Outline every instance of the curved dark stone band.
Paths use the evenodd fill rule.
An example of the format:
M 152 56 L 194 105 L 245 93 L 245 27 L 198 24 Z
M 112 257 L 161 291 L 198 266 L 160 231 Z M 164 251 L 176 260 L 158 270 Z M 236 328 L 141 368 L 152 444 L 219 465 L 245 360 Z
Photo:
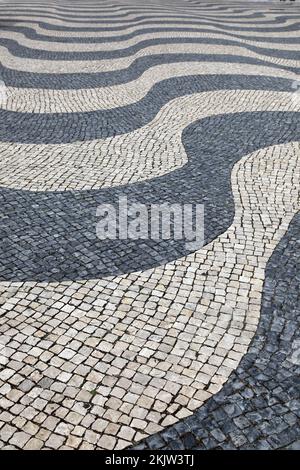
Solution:
M 225 27 L 229 27 L 225 24 L 228 23 L 230 27 L 233 24 L 239 24 L 241 25 L 250 24 L 252 28 L 268 25 L 282 25 L 287 21 L 299 18 L 300 14 L 288 15 L 280 15 L 276 18 L 270 19 L 257 23 L 256 18 L 248 16 L 239 18 L 221 18 L 219 19 L 215 17 L 209 18 L 203 18 L 203 14 L 198 20 L 197 12 L 190 15 L 186 14 L 183 18 L 181 14 L 171 13 L 167 18 L 166 23 L 167 23 L 173 20 L 181 22 L 195 21 L 196 20 L 205 24 L 209 22 L 212 24 L 217 24 L 221 23 Z M 165 12 L 162 12 L 161 16 L 155 15 L 138 15 L 134 18 L 126 18 L 127 14 L 123 15 L 119 15 L 117 18 L 111 19 L 107 17 L 92 15 L 84 20 L 90 24 L 109 24 L 113 25 L 122 23 L 127 26 L 138 21 L 153 20 L 159 23 L 163 22 L 166 17 Z M 59 20 L 63 19 L 66 23 L 81 23 L 83 22 L 81 18 L 78 19 L 78 15 L 67 20 L 67 15 L 61 15 L 62 18 L 45 12 L 40 15 L 45 19 L 45 24 L 56 27 L 56 25 L 52 25 L 51 20 Z M 15 17 L 18 16 L 18 13 L 9 13 L 1 14 L 0 12 L 0 21 L 16 21 Z M 32 19 L 32 13 L 22 14 L 21 15 L 25 19 L 17 20 L 19 22 L 28 22 L 28 17 L 30 22 L 41 23 L 41 20 Z M 248 18 L 247 24 L 244 20 Z M 132 14 L 137 13 L 132 10 Z M 50 21 L 46 22 L 48 18 Z M 70 28 L 67 25 L 66 28 Z
M 215 55 L 205 54 L 154 54 L 134 60 L 128 68 L 112 71 L 93 73 L 63 73 L 59 74 L 37 73 L 19 71 L 4 67 L 0 62 L 0 76 L 7 86 L 26 88 L 63 89 L 82 89 L 117 85 L 127 83 L 136 79 L 142 75 L 146 70 L 158 65 L 185 62 L 201 62 L 224 63 L 259 65 L 288 71 L 296 74 L 300 72 L 300 67 L 296 68 L 249 57 L 224 54 Z M 201 84 L 204 80 L 199 76 L 191 76 L 191 78 L 187 77 L 173 78 L 182 82 L 190 80 Z M 228 80 L 221 75 L 218 86 L 224 88 Z M 245 88 L 245 75 L 234 75 L 242 80 L 241 86 Z M 161 85 L 157 84 L 151 89 L 165 86 L 166 79 Z M 214 83 L 218 76 L 209 75 Z M 258 77 L 257 80 L 265 81 L 265 77 Z M 246 79 L 251 83 L 255 77 L 248 78 Z
M 149 16 L 147 17 L 142 17 L 132 20 L 124 21 L 124 25 L 107 27 L 97 27 L 99 26 L 91 27 L 77 27 L 53 25 L 53 24 L 41 21 L 31 20 L 30 23 L 33 23 L 46 30 L 83 32 L 104 31 L 119 31 L 126 30 L 128 27 L 137 25 L 138 26 L 154 22 L 158 24 L 168 25 L 169 23 L 174 24 L 179 24 L 182 26 L 184 20 L 159 20 L 154 16 L 151 22 Z M 220 30 L 237 31 L 271 32 L 279 33 L 284 32 L 299 31 L 299 22 L 285 26 L 281 26 L 282 22 L 272 23 L 280 25 L 277 27 L 256 27 L 258 26 L 246 27 L 229 25 L 225 25 L 222 23 L 218 23 L 211 21 L 203 21 L 205 20 L 198 21 L 194 19 L 190 21 L 184 21 L 185 25 L 211 25 L 220 28 Z M 27 23 L 29 20 L 4 19 L 3 17 L 0 21 L 0 25 L 7 25 L 18 23 Z
M 51 51 L 39 49 L 34 49 L 19 44 L 17 41 L 0 37 L 0 45 L 6 47 L 9 52 L 16 57 L 36 59 L 45 61 L 68 60 L 76 61 L 89 60 L 120 59 L 121 58 L 130 57 L 146 48 L 158 45 L 193 44 L 195 45 L 206 44 L 225 46 L 238 46 L 246 50 L 268 57 L 273 57 L 291 60 L 300 60 L 300 52 L 296 51 L 265 48 L 259 46 L 249 45 L 234 39 L 202 38 L 179 37 L 177 38 L 159 38 L 144 40 L 135 45 L 121 49 L 102 51 L 71 52 L 57 51 Z
M 300 15 L 279 15 L 276 19 L 269 20 L 267 16 L 257 12 L 233 17 L 224 17 L 219 18 L 208 13 L 194 11 L 189 16 L 188 11 L 184 13 L 184 17 L 181 16 L 181 12 L 176 12 L 176 10 L 172 12 L 163 10 L 162 8 L 152 8 L 147 11 L 138 8 L 132 9 L 128 8 L 126 12 L 111 15 L 108 15 L 106 11 L 102 12 L 93 12 L 88 15 L 86 14 L 79 14 L 55 13 L 41 10 L 37 8 L 28 12 L 28 9 L 21 9 L 6 12 L 1 8 L 0 18 L 10 19 L 20 15 L 26 19 L 30 19 L 36 16 L 41 16 L 47 19 L 63 20 L 67 22 L 76 22 L 99 23 L 122 23 L 134 21 L 134 19 L 126 18 L 131 15 L 136 15 L 137 18 L 152 18 L 150 19 L 159 18 L 159 16 L 145 16 L 145 14 L 159 12 L 163 18 L 163 14 L 168 14 L 168 18 L 197 18 L 199 16 L 203 19 L 207 18 L 217 22 L 222 21 L 233 23 L 244 23 L 244 21 L 234 21 L 237 20 L 247 20 L 263 18 L 266 19 L 265 23 L 267 24 L 281 22 L 291 19 L 298 18 Z M 255 24 L 255 21 L 251 22 Z M 139 14 L 142 16 L 137 16 Z
M 12 26 L 1 26 L 1 30 L 8 30 L 11 32 L 23 33 L 27 38 L 44 42 L 64 43 L 65 44 L 74 43 L 78 44 L 89 43 L 95 44 L 96 43 L 119 42 L 134 38 L 144 34 L 172 32 L 186 32 L 184 33 L 203 32 L 213 34 L 221 34 L 230 38 L 272 43 L 296 44 L 300 43 L 300 37 L 279 37 L 281 38 L 262 36 L 248 36 L 230 33 L 226 31 L 212 31 L 211 29 L 199 27 L 197 28 L 173 27 L 165 28 L 167 27 L 151 27 L 139 29 L 127 34 L 112 36 L 99 36 L 77 37 L 68 36 L 64 37 L 56 36 L 51 36 L 39 33 L 33 28 L 26 26 L 20 26 L 16 25 Z
M 99 220 L 96 216 L 97 206 L 104 203 L 117 205 L 120 196 L 127 196 L 129 204 L 136 202 L 146 204 L 149 210 L 150 204 L 170 203 L 175 204 L 205 204 L 205 243 L 209 242 L 225 231 L 232 222 L 234 214 L 234 203 L 231 190 L 230 178 L 233 165 L 244 155 L 268 146 L 300 140 L 300 113 L 286 112 L 246 112 L 206 118 L 190 125 L 184 130 L 182 138 L 188 157 L 188 164 L 161 177 L 125 186 L 94 190 L 55 192 L 34 192 L 1 188 L 0 193 L 0 202 L 3 214 L 0 226 L 1 243 L 0 248 L 1 264 L 0 279 L 8 281 L 56 281 L 86 279 L 126 273 L 156 267 L 190 253 L 185 240 L 99 240 L 96 235 L 96 225 Z
M 55 7 L 55 12 L 48 11 L 35 4 L 28 14 L 28 9 L 14 6 L 13 11 L 8 5 L 6 9 L 4 5 L 1 9 L 1 16 L 15 16 L 20 14 L 25 17 L 32 17 L 32 15 L 39 15 L 48 18 L 62 19 L 69 18 L 75 18 L 79 21 L 87 19 L 112 19 L 116 21 L 119 18 L 125 18 L 129 15 L 133 15 L 158 12 L 167 14 L 171 12 L 170 8 L 162 6 L 149 5 L 141 7 L 140 5 L 135 8 L 129 5 L 127 6 L 114 5 L 118 8 L 108 8 L 102 5 L 97 8 L 91 10 L 87 9 L 76 9 L 76 15 L 72 14 L 72 10 L 61 7 Z M 268 19 L 268 14 L 265 12 L 261 12 L 244 9 L 215 9 L 208 12 L 207 7 L 195 6 L 194 4 L 191 10 L 186 9 L 188 5 L 184 5 L 184 14 L 193 13 L 187 17 L 193 18 L 198 17 L 211 18 L 215 20 L 226 20 L 233 23 L 235 19 Z M 269 12 L 277 16 L 279 20 L 283 20 L 296 18 L 300 16 L 296 14 L 292 15 L 288 14 L 282 15 L 282 10 L 277 11 L 274 9 Z M 172 10 L 172 15 L 177 15 L 179 18 L 182 10 L 178 4 L 179 9 Z M 214 13 L 218 13 L 222 11 L 221 15 L 216 16 Z M 232 17 L 232 13 L 241 15 Z
M 191 15 L 187 15 L 186 11 L 184 18 L 179 10 L 179 12 L 173 12 L 171 16 L 169 11 L 162 10 L 161 8 L 151 8 L 151 10 L 127 10 L 126 13 L 122 13 L 117 15 L 106 15 L 107 12 L 98 16 L 98 12 L 93 12 L 88 15 L 72 15 L 64 13 L 54 13 L 45 11 L 38 9 L 30 10 L 30 14 L 27 9 L 20 9 L 6 12 L 1 9 L 0 20 L 17 21 L 14 16 L 21 16 L 30 21 L 35 16 L 44 17 L 46 22 L 48 18 L 53 19 L 69 21 L 73 23 L 73 18 L 78 22 L 96 23 L 95 21 L 89 21 L 96 18 L 103 19 L 105 21 L 97 21 L 97 25 L 103 23 L 108 24 L 113 22 L 105 20 L 105 18 L 110 18 L 114 20 L 113 23 L 120 23 L 119 18 L 123 24 L 129 20 L 125 19 L 130 15 L 147 14 L 146 18 L 148 18 L 148 13 L 161 13 L 161 17 L 157 16 L 149 16 L 150 19 L 157 18 L 161 18 L 163 14 L 167 14 L 169 19 L 172 18 L 185 20 L 185 18 L 189 19 L 213 21 L 217 23 L 223 22 L 228 23 L 239 23 L 246 24 L 245 20 L 262 19 L 266 20 L 259 23 L 260 24 L 273 24 L 275 20 L 269 20 L 267 15 L 261 12 L 244 13 L 234 16 L 225 13 L 221 15 L 214 15 L 211 13 L 193 11 Z M 273 13 L 278 16 L 276 19 L 282 24 L 287 20 L 300 18 L 300 14 L 288 15 L 280 15 L 277 13 Z M 252 23 L 256 24 L 254 20 L 246 23 Z
M 0 128 L 0 141 L 23 143 L 48 144 L 56 144 L 105 138 L 131 132 L 149 123 L 166 103 L 177 97 L 201 92 L 217 90 L 257 90 L 292 91 L 292 81 L 288 79 L 259 76 L 229 75 L 197 75 L 193 76 L 175 77 L 156 83 L 147 94 L 139 101 L 126 106 L 104 110 L 85 112 L 41 114 L 37 113 L 22 113 L 0 109 L 0 120 L 3 124 Z
M 251 10 L 246 8 L 242 9 L 234 8 L 215 8 L 208 13 L 207 7 L 201 8 L 201 5 L 192 5 L 190 10 L 187 9 L 187 5 L 184 6 L 185 13 L 192 13 L 193 17 L 202 16 L 215 18 L 214 13 L 221 14 L 217 16 L 221 18 L 223 14 L 228 19 L 232 18 L 232 14 L 241 15 L 234 17 L 238 19 L 246 18 L 268 18 L 268 15 L 264 12 L 254 12 Z M 129 8 L 125 6 L 116 9 L 114 8 L 104 8 L 102 6 L 98 9 L 83 9 L 81 10 L 76 8 L 76 13 L 80 13 L 74 17 L 79 18 L 83 17 L 82 13 L 87 17 L 86 12 L 90 12 L 89 17 L 94 17 L 100 12 L 102 18 L 104 12 L 107 17 L 107 13 L 111 13 L 118 14 L 118 17 L 130 13 Z M 148 6 L 148 8 L 138 9 L 131 11 L 131 13 L 135 14 L 140 11 L 141 15 L 143 13 L 159 12 L 167 14 L 170 10 L 168 7 L 160 7 Z M 13 14 L 15 15 L 24 12 L 28 13 L 28 9 L 20 8 L 15 9 L 12 11 L 7 4 L 7 10 L 5 11 L 3 6 L 1 10 L 2 16 L 6 16 L 8 14 Z M 294 15 L 282 15 L 282 10 L 274 8 L 269 12 L 281 18 L 294 18 Z M 61 7 L 55 7 L 56 11 L 60 11 L 62 12 L 57 14 L 63 17 L 70 17 L 68 13 L 72 10 Z M 52 13 L 40 9 L 34 4 L 35 9 L 29 10 L 42 15 Z M 172 10 L 180 15 L 181 11 L 179 10 Z M 110 16 L 115 18 L 117 16 Z
M 298 213 L 291 223 L 287 232 L 278 244 L 267 265 L 262 300 L 260 321 L 254 338 L 247 353 L 222 389 L 193 414 L 159 433 L 148 438 L 134 447 L 136 449 L 168 449 L 172 450 L 189 449 L 246 449 L 265 450 L 281 448 L 290 445 L 290 443 L 300 439 L 300 389 L 299 384 L 300 362 L 300 298 L 299 294 L 300 274 L 299 268 L 300 262 L 299 237 L 300 229 L 300 213 Z
M 245 11 L 253 11 L 246 4 L 245 7 L 233 8 L 225 6 L 221 6 L 215 3 L 210 5 L 210 7 L 214 6 L 213 10 L 211 7 L 211 10 L 216 12 L 221 11 L 241 13 Z M 123 6 L 117 3 L 117 4 L 102 5 L 98 8 L 102 11 L 105 10 L 111 11 L 109 10 L 115 11 L 123 10 L 127 6 Z M 207 5 L 202 5 L 198 3 L 194 2 L 193 3 L 185 5 L 184 9 L 192 8 L 197 11 L 203 11 L 201 10 L 207 11 Z M 70 7 L 66 8 L 61 5 L 55 7 L 57 10 L 70 11 Z M 36 2 L 27 2 L 26 5 L 32 5 L 36 7 Z M 86 8 L 81 10 L 76 7 L 76 11 L 81 11 L 86 12 Z M 273 8 L 272 11 L 283 11 L 277 8 Z M 15 2 L 15 6 L 17 4 L 23 5 L 23 3 Z M 12 4 L 7 4 L 4 6 L 10 7 Z

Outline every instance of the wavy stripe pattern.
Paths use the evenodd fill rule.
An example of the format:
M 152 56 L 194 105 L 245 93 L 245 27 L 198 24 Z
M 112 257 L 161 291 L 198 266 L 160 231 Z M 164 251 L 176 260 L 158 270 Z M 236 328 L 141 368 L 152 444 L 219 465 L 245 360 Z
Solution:
M 300 206 L 300 102 L 298 90 L 300 13 L 297 6 L 266 2 L 150 2 L 94 1 L 71 4 L 67 0 L 54 2 L 2 2 L 0 17 L 0 153 L 0 233 L 0 445 L 4 449 L 121 449 L 143 441 L 135 448 L 281 448 L 300 437 L 293 415 L 299 412 L 296 391 L 291 387 L 300 361 L 295 327 L 299 296 L 290 249 Z M 153 204 L 204 204 L 204 247 L 187 246 L 186 240 L 98 239 L 96 210 L 99 204 L 115 204 L 126 195 L 129 204 L 143 203 L 148 214 Z M 273 415 L 277 430 L 275 439 L 272 426 L 260 427 L 253 422 L 255 413 L 263 418 Z M 287 272 L 276 268 L 282 259 Z M 282 299 L 283 285 L 290 298 Z M 286 337 L 291 345 L 286 355 Z
M 182 450 L 186 448 L 199 450 L 206 449 L 219 449 L 230 450 L 243 449 L 250 450 L 297 449 L 300 433 L 297 415 L 300 401 L 298 382 L 299 372 L 299 315 L 300 307 L 299 284 L 299 274 L 300 252 L 299 247 L 300 211 L 292 220 L 286 233 L 276 248 L 267 264 L 262 299 L 260 319 L 257 331 L 247 353 L 224 387 L 192 415 L 157 434 L 148 438 L 134 448 L 139 449 L 157 449 Z M 265 386 L 269 381 L 277 386 L 269 389 Z

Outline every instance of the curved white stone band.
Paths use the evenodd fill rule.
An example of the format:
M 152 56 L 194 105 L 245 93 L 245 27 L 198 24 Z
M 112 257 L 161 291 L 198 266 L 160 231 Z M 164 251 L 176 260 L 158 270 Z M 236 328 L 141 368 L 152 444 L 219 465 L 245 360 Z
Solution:
M 212 24 L 223 24 L 227 26 L 243 26 L 243 24 L 255 28 L 256 25 L 267 29 L 270 28 L 286 26 L 295 24 L 298 21 L 297 18 L 293 19 L 282 20 L 280 24 L 273 23 L 267 23 L 268 20 L 276 19 L 278 15 L 269 13 L 267 18 L 242 18 L 238 17 L 234 22 L 234 17 L 224 18 L 217 18 L 204 14 L 198 15 L 194 13 L 173 13 L 173 12 L 168 15 L 168 19 L 177 21 L 182 19 L 187 21 L 203 21 L 207 22 L 211 21 Z M 64 15 L 46 13 L 45 16 L 37 12 L 32 12 L 29 18 L 21 14 L 16 13 L 13 17 L 14 22 L 26 21 L 31 18 L 37 22 L 45 22 L 48 24 L 56 26 L 75 27 L 91 27 L 89 20 L 93 20 L 93 18 L 83 18 L 80 22 L 80 16 L 78 16 L 78 20 L 72 22 L 72 18 L 68 18 Z M 166 11 L 146 11 L 138 14 L 134 13 L 131 13 L 121 18 L 119 13 L 111 18 L 114 22 L 107 25 L 114 27 L 124 26 L 128 22 L 138 22 L 147 20 L 148 15 L 152 21 L 153 18 L 159 21 L 166 20 Z M 105 19 L 109 20 L 109 15 L 103 15 L 103 19 L 100 23 L 95 22 L 94 25 L 100 27 L 106 26 Z M 0 21 L 5 21 L 8 17 L 0 12 Z M 119 16 L 120 22 L 117 22 Z M 141 21 L 140 17 L 144 17 Z
M 150 123 L 132 132 L 109 138 L 71 144 L 40 145 L 36 144 L 0 143 L 1 156 L 0 167 L 0 185 L 5 187 L 35 191 L 72 190 L 94 189 L 132 183 L 156 177 L 170 172 L 186 163 L 187 157 L 181 139 L 183 129 L 194 121 L 209 116 L 226 113 L 260 111 L 296 111 L 300 109 L 300 103 L 293 99 L 293 93 L 281 92 L 244 90 L 236 91 L 223 90 L 195 94 L 176 98 L 164 106 Z
M 64 90 L 6 87 L 6 99 L 0 103 L 0 108 L 12 111 L 32 113 L 66 113 L 95 111 L 101 109 L 112 109 L 138 102 L 150 91 L 153 86 L 163 80 L 175 77 L 194 75 L 216 75 L 220 74 L 227 75 L 262 76 L 275 76 L 296 81 L 298 76 L 292 72 L 258 65 L 231 63 L 193 62 L 182 62 L 178 63 L 163 64 L 151 67 L 135 80 L 118 85 L 95 88 Z
M 139 35 L 129 39 L 115 41 L 102 43 L 75 43 L 48 41 L 42 41 L 29 38 L 22 33 L 11 31 L 0 31 L 0 38 L 14 40 L 23 46 L 36 50 L 43 50 L 55 52 L 87 52 L 114 51 L 137 45 L 147 40 L 170 38 L 213 38 L 225 40 L 233 39 L 221 32 L 217 33 L 200 32 L 180 31 L 173 31 L 146 33 Z M 291 51 L 299 51 L 299 44 L 282 43 L 262 42 L 257 40 L 241 39 L 235 39 L 244 45 L 252 45 L 262 47 L 266 49 L 284 50 Z M 224 49 L 233 47 L 230 45 L 223 44 Z M 202 46 L 207 47 L 203 43 Z
M 134 25 L 129 25 L 125 28 L 121 30 L 95 31 L 91 30 L 88 26 L 85 31 L 64 31 L 47 29 L 35 23 L 27 22 L 26 20 L 26 26 L 31 28 L 39 34 L 55 37 L 74 37 L 78 38 L 85 37 L 104 37 L 123 36 L 136 31 L 140 31 L 147 28 L 159 27 L 159 24 L 154 20 L 150 20 L 145 23 L 141 21 Z M 275 37 L 278 38 L 279 32 L 270 32 L 266 31 L 262 32 L 258 31 L 244 31 L 240 30 L 234 31 L 224 30 L 216 25 L 204 24 L 206 25 L 192 24 L 184 24 L 178 25 L 178 23 L 169 22 L 167 28 L 176 28 L 186 26 L 187 29 L 195 27 L 200 29 L 203 28 L 211 30 L 214 33 L 227 34 L 228 37 L 237 35 L 237 39 L 241 36 L 246 36 L 246 38 L 253 36 Z M 298 31 L 280 31 L 280 39 L 298 37 Z M 22 26 L 21 22 L 19 26 Z
M 89 397 L 92 390 L 97 389 L 92 401 L 98 418 L 92 428 L 103 434 L 98 443 L 99 448 L 122 448 L 190 414 L 221 388 L 246 352 L 256 329 L 259 318 L 265 266 L 295 213 L 299 210 L 300 143 L 293 143 L 260 150 L 245 157 L 235 165 L 232 174 L 232 187 L 235 203 L 235 218 L 229 229 L 206 247 L 186 257 L 153 269 L 100 280 L 57 283 L 0 283 L 0 289 L 6 294 L 6 302 L 0 309 L 11 318 L 15 315 L 31 316 L 31 327 L 47 325 L 47 338 L 59 345 L 53 364 L 71 360 L 78 364 L 86 358 L 76 353 L 67 347 L 74 339 L 71 331 L 76 332 L 76 340 L 85 341 L 104 366 L 96 371 L 91 367 L 86 381 L 82 386 L 76 401 Z M 34 287 L 41 287 L 38 298 L 31 296 L 37 305 L 35 310 L 19 301 L 27 296 Z M 23 344 L 32 344 L 31 328 L 22 330 Z M 56 302 L 63 313 L 66 306 L 66 321 L 61 318 L 56 322 Z M 83 303 L 75 309 L 70 302 L 74 293 Z M 141 308 L 135 298 L 139 291 L 144 291 L 144 304 Z M 84 415 L 86 411 L 78 401 L 72 410 Z M 84 301 L 87 294 L 92 305 L 92 310 L 84 310 Z M 42 351 L 40 347 L 32 347 L 29 354 L 39 356 Z M 112 432 L 112 421 L 121 425 L 117 432 Z M 108 354 L 116 357 L 112 362 L 102 361 Z M 87 325 L 93 325 L 93 333 L 84 334 Z M 15 314 L 12 306 L 18 303 L 19 309 Z M 38 392 L 37 386 L 29 394 L 33 394 Z M 110 294 L 114 289 L 114 304 Z M 14 335 L 19 333 L 16 325 Z M 40 304 L 44 309 L 39 313 Z M 171 306 L 169 298 L 174 299 Z M 82 335 L 75 329 L 80 328 Z
M 6 47 L 0 46 L 1 59 L 4 66 L 18 70 L 33 73 L 51 73 L 55 74 L 64 73 L 88 73 L 121 70 L 130 66 L 136 59 L 156 54 L 204 54 L 213 55 L 220 54 L 225 56 L 224 63 L 237 56 L 256 59 L 264 61 L 270 64 L 276 64 L 284 66 L 298 67 L 299 62 L 294 60 L 278 58 L 255 53 L 246 49 L 242 46 L 231 46 L 229 49 L 221 45 L 212 45 L 206 44 L 204 49 L 203 44 L 165 44 L 146 47 L 131 55 L 123 58 L 95 60 L 46 60 L 41 60 L 37 58 L 25 58 L 13 55 Z

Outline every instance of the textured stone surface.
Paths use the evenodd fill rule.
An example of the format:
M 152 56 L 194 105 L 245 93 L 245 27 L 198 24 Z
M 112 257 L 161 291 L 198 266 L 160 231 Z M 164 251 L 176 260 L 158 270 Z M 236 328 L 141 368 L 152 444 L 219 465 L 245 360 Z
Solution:
M 8 179 L 14 178 L 13 186 L 32 187 L 30 175 L 25 179 L 26 163 L 23 172 L 18 163 L 26 147 L 12 155 L 16 146 L 6 147 L 3 177 L 3 182 L 9 183 L 0 192 L 3 210 L 8 219 L 3 229 L 2 260 L 2 277 L 8 280 L 33 280 L 46 281 L 92 279 L 105 275 L 115 275 L 154 267 L 188 254 L 185 240 L 98 240 L 96 234 L 96 208 L 100 203 L 117 202 L 119 197 L 126 195 L 129 203 L 140 202 L 148 205 L 165 202 L 174 203 L 205 203 L 205 238 L 207 243 L 227 229 L 233 219 L 234 205 L 230 183 L 230 174 L 234 163 L 244 155 L 260 147 L 299 139 L 299 126 L 297 113 L 288 112 L 244 113 L 230 113 L 242 108 L 247 109 L 253 107 L 251 100 L 256 96 L 263 101 L 261 107 L 269 109 L 289 109 L 292 105 L 290 95 L 275 95 L 262 94 L 252 95 L 247 94 L 206 96 L 205 108 L 207 109 L 210 97 L 212 108 L 227 110 L 229 115 L 207 118 L 185 129 L 182 136 L 183 147 L 179 137 L 181 128 L 190 120 L 190 116 L 178 116 L 177 122 L 168 120 L 169 112 L 178 111 L 178 106 L 166 109 L 161 122 L 148 133 L 148 138 L 137 140 L 137 145 L 151 149 L 154 142 L 158 142 L 154 160 L 157 159 L 157 172 L 168 172 L 174 167 L 181 167 L 162 176 L 126 186 L 84 191 L 44 192 L 11 190 Z M 45 172 L 41 183 L 51 184 L 51 172 L 57 187 L 68 184 L 67 172 L 60 175 L 53 170 Z M 201 101 L 194 97 L 184 101 L 195 118 L 205 112 L 201 107 Z M 79 147 L 57 147 L 58 158 L 64 153 L 70 159 L 74 152 L 72 169 L 76 164 Z M 37 168 L 40 154 L 42 171 L 48 154 L 54 151 L 52 147 L 37 154 Z M 84 169 L 95 176 L 95 185 L 106 185 L 94 172 L 91 166 Z M 144 180 L 147 174 L 141 169 L 132 176 L 133 181 L 140 177 Z M 231 129 L 232 137 L 226 139 L 227 154 L 225 159 L 222 142 Z M 159 143 L 170 131 L 169 141 L 159 151 Z M 130 177 L 131 169 L 126 173 L 126 164 L 123 170 L 125 184 Z M 115 172 L 118 182 L 123 183 L 122 173 Z M 10 235 L 14 227 L 19 227 L 12 241 Z M 105 162 L 100 161 L 99 165 L 105 176 Z M 140 151 L 128 151 L 129 155 L 140 155 Z M 108 181 L 115 174 L 112 167 Z M 138 159 L 136 165 L 143 165 L 142 159 Z M 24 219 L 24 206 L 29 208 Z M 162 160 L 167 162 L 164 169 L 161 164 Z M 87 172 L 86 181 L 92 184 Z M 17 164 L 20 172 L 13 171 Z M 168 166 L 168 155 L 172 161 Z M 178 132 L 173 131 L 178 124 Z M 113 145 L 108 155 L 113 153 Z M 75 177 L 69 173 L 71 181 Z
M 299 417 L 300 394 L 299 389 L 300 348 L 299 329 L 300 298 L 299 293 L 299 272 L 300 254 L 299 247 L 300 217 L 299 213 L 293 219 L 286 234 L 279 243 L 268 262 L 262 296 L 261 317 L 255 336 L 247 353 L 236 370 L 232 373 L 226 385 L 192 416 L 139 444 L 136 448 L 161 449 L 176 449 L 190 441 L 188 448 L 199 449 L 219 448 L 224 449 L 268 449 L 285 448 L 299 451 L 299 438 L 300 434 Z
M 0 448 L 5 449 L 120 449 L 128 447 L 155 449 L 299 449 L 299 250 L 300 100 L 298 91 L 300 11 L 296 6 L 269 2 L 251 3 L 138 2 L 128 5 L 105 1 L 80 4 L 1 2 L 0 21 L 0 153 L 1 242 L 0 247 Z M 205 246 L 187 250 L 185 240 L 121 240 L 100 242 L 96 236 L 96 207 L 101 203 L 115 203 L 124 193 L 131 202 L 150 204 L 163 202 L 205 204 Z

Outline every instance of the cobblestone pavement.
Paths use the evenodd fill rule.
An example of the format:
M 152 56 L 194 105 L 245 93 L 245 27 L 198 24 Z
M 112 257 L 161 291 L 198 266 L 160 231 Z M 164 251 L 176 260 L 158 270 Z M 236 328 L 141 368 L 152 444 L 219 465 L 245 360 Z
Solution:
M 300 9 L 297 2 L 212 2 L 159 0 L 64 2 L 2 1 L 0 8 L 0 198 L 1 202 L 0 287 L 0 448 L 5 449 L 256 449 L 300 448 L 299 332 L 300 134 Z M 144 203 L 147 211 L 155 204 L 204 204 L 205 226 L 203 248 L 193 248 L 182 240 L 119 239 L 98 240 L 96 208 L 103 203 L 116 204 L 122 195 L 131 203 Z

